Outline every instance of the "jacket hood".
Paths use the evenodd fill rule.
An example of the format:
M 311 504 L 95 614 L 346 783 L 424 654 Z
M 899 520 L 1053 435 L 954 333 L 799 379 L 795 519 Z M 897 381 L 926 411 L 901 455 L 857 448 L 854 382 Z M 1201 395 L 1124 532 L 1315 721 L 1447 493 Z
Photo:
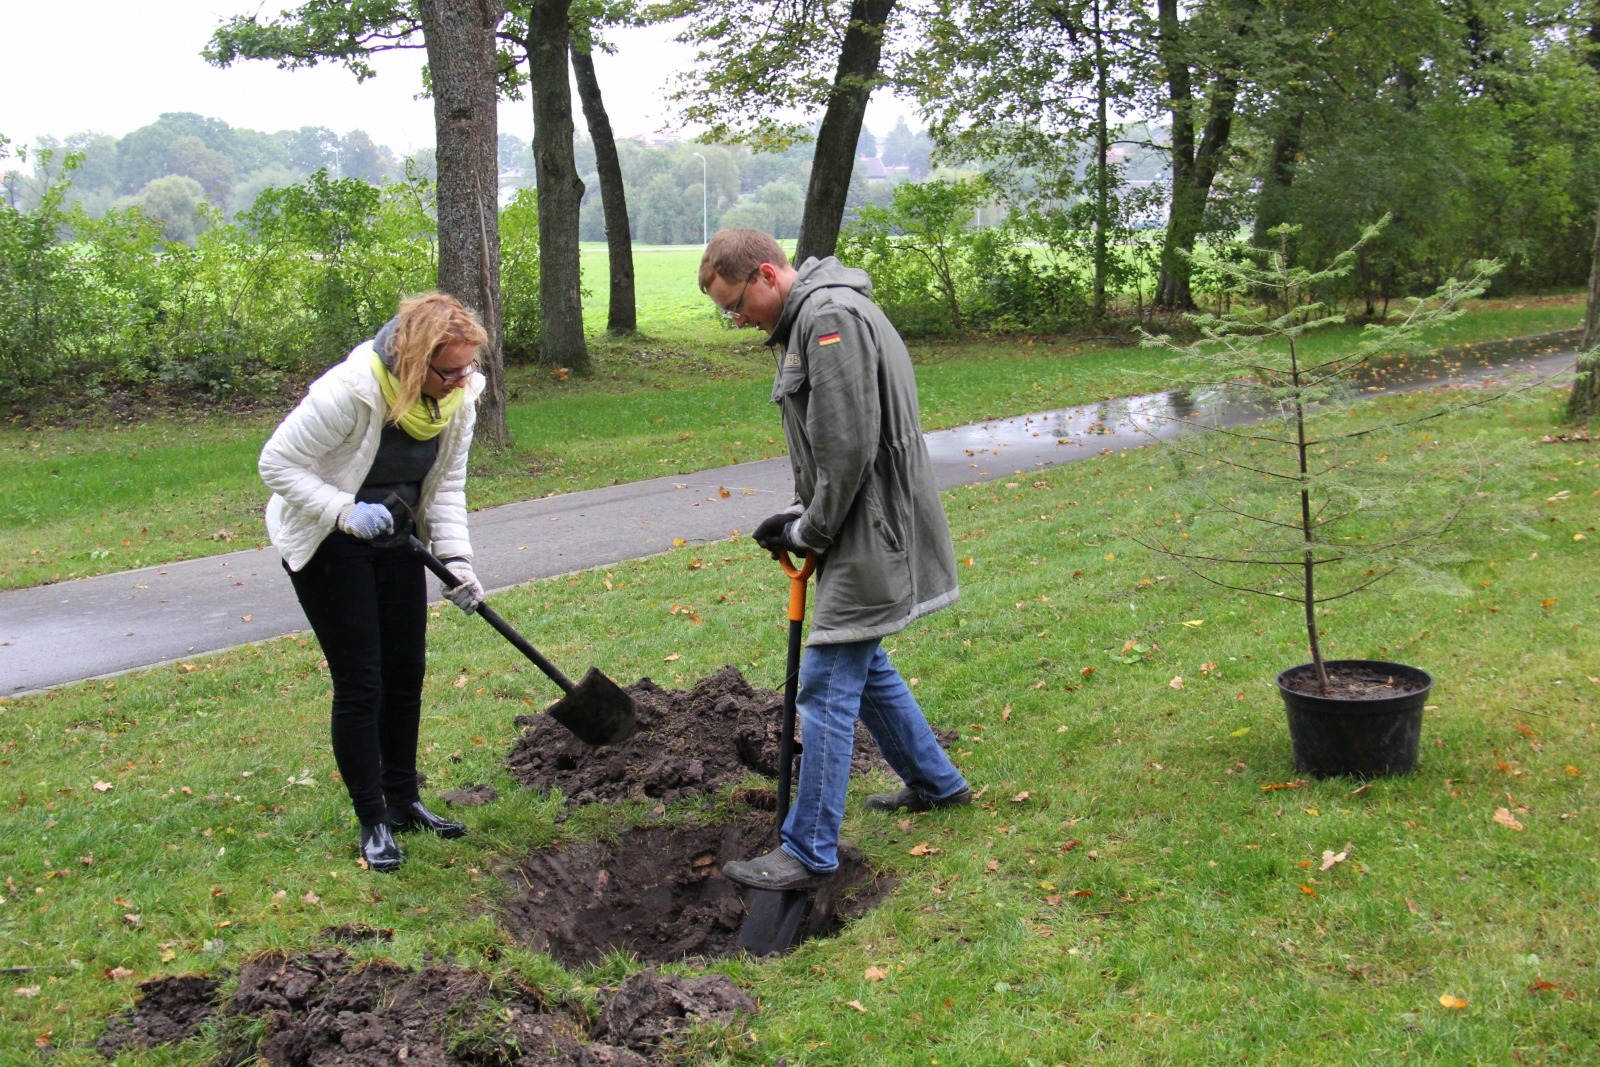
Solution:
M 369 342 L 364 342 L 353 349 L 346 362 L 355 372 L 352 381 L 362 396 L 381 411 L 384 402 L 371 373 L 367 371 L 368 362 L 366 354 L 369 351 L 378 355 L 382 363 L 391 374 L 396 373 L 397 361 L 395 338 L 400 316 L 395 316 L 388 321 Z M 470 400 L 475 402 L 487 387 L 486 377 L 480 371 L 473 374 L 464 387 Z
M 870 276 L 862 270 L 845 266 L 832 256 L 821 258 L 808 258 L 799 268 L 778 323 L 765 343 L 769 345 L 785 343 L 800 309 L 809 298 L 819 291 L 830 288 L 848 288 L 870 298 L 872 287 Z
M 400 317 L 396 315 L 383 325 L 372 340 L 372 349 L 380 358 L 384 365 L 391 373 L 395 373 L 397 364 L 394 344 Z

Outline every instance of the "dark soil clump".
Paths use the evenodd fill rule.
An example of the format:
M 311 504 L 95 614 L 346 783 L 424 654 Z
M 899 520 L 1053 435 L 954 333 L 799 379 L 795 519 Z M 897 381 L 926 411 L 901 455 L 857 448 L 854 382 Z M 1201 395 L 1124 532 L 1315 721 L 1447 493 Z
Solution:
M 619 990 L 601 990 L 599 1020 L 592 1023 L 579 1005 L 549 999 L 530 986 L 453 966 L 430 966 L 420 971 L 381 961 L 354 966 L 342 950 L 324 950 L 292 955 L 270 951 L 241 967 L 237 994 L 224 1006 L 214 1002 L 218 980 L 196 974 L 156 980 L 142 985 L 145 995 L 133 1012 L 112 1020 L 98 1046 L 111 1059 L 134 1032 L 145 1047 L 183 1040 L 215 1011 L 224 1033 L 250 1030 L 260 1035 L 258 1045 L 225 1050 L 223 1062 L 241 1062 L 255 1055 L 265 1067 L 462 1067 L 648 1067 L 672 1063 L 676 1044 L 692 1026 L 704 1022 L 730 1024 L 759 1010 L 753 999 L 721 974 L 689 979 L 647 973 L 632 975 Z M 167 1026 L 179 1006 L 189 1013 L 181 1026 Z M 236 1025 L 252 1018 L 263 1025 Z
M 132 1011 L 111 1019 L 96 1044 L 96 1049 L 109 1059 L 114 1059 L 125 1046 L 149 1048 L 160 1045 L 180 1042 L 194 1035 L 217 1006 L 219 980 L 205 975 L 191 974 L 147 980 L 139 986 L 140 994 Z
M 497 801 L 499 797 L 498 791 L 490 784 L 473 784 L 467 781 L 461 788 L 440 793 L 439 797 L 450 807 L 476 807 Z
M 619 947 L 652 964 L 694 956 L 713 958 L 739 953 L 737 938 L 752 892 L 730 882 L 719 873 L 723 863 L 764 853 L 776 843 L 776 831 L 769 818 L 755 818 L 688 829 L 647 827 L 630 830 L 614 842 L 589 841 L 534 852 L 505 876 L 516 895 L 505 907 L 501 921 L 531 950 L 546 951 L 567 967 L 595 962 Z M 841 874 L 816 893 L 801 936 L 825 936 L 880 903 L 897 885 L 893 877 L 873 871 L 856 848 L 844 843 L 840 848 Z
M 1285 684 L 1296 692 L 1311 696 L 1370 701 L 1404 696 L 1421 691 L 1427 686 L 1410 675 L 1401 675 L 1378 668 L 1328 664 L 1325 669 L 1329 680 L 1329 688 L 1326 692 L 1319 688 L 1314 666 L 1309 664 L 1284 673 Z
M 320 936 L 326 940 L 354 944 L 366 941 L 392 942 L 394 932 L 392 928 L 377 928 L 365 923 L 352 922 L 326 927 L 320 932 Z
M 587 745 L 546 715 L 518 716 L 516 723 L 527 728 L 508 754 L 507 764 L 514 777 L 526 787 L 541 790 L 559 788 L 572 804 L 634 799 L 671 803 L 682 798 L 712 793 L 752 772 L 775 779 L 783 698 L 780 692 L 752 687 L 737 668 L 729 666 L 696 682 L 690 690 L 664 690 L 646 677 L 626 688 L 638 706 L 640 730 L 623 744 L 601 747 Z M 858 722 L 852 770 L 857 775 L 888 769 L 866 730 Z M 935 731 L 946 746 L 954 740 L 955 731 Z

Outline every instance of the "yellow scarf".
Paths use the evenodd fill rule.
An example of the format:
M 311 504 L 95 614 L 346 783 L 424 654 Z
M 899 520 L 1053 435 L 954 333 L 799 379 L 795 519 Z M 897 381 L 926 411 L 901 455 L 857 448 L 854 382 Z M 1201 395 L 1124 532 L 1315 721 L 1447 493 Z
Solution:
M 453 389 L 442 401 L 423 395 L 406 411 L 400 415 L 397 424 L 416 440 L 428 440 L 438 435 L 445 427 L 464 401 L 466 389 Z M 400 384 L 397 378 L 385 365 L 375 351 L 372 356 L 373 369 L 387 405 L 392 409 L 396 402 Z

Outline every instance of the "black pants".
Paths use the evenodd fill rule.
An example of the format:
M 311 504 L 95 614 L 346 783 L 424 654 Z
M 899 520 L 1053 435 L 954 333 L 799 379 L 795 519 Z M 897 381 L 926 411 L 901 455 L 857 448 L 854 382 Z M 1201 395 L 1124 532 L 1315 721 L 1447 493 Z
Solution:
M 290 572 L 291 581 L 325 655 L 332 680 L 332 743 L 335 759 L 360 821 L 368 825 L 383 821 L 388 807 L 400 807 L 418 799 L 416 761 L 422 685 L 425 671 L 426 593 L 424 565 L 405 547 L 381 548 L 339 531 L 332 532 L 301 572 Z

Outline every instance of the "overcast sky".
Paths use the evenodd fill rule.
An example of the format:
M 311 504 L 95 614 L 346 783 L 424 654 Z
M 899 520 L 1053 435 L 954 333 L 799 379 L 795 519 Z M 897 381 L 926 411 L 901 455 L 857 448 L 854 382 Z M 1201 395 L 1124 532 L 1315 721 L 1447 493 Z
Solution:
M 361 127 L 379 143 L 403 153 L 433 144 L 431 101 L 412 99 L 420 87 L 421 50 L 385 53 L 374 60 L 379 76 L 358 85 L 354 77 L 336 64 L 289 72 L 262 62 L 246 62 L 224 71 L 205 64 L 198 53 L 220 20 L 260 8 L 238 0 L 81 0 L 65 5 L 31 0 L 0 0 L 0 68 L 6 75 L 0 98 L 0 133 L 19 143 L 88 129 L 120 136 L 155 120 L 162 111 L 190 111 L 266 132 L 309 125 L 327 126 L 342 134 Z M 627 136 L 661 131 L 671 119 L 664 102 L 665 88 L 675 72 L 688 66 L 691 50 L 671 40 L 672 29 L 658 26 L 615 32 L 616 54 L 596 54 L 597 71 L 616 133 Z M 873 98 L 866 126 L 882 136 L 901 114 L 918 126 L 908 105 L 885 96 Z M 531 106 L 525 101 L 501 104 L 499 129 L 529 139 L 532 135 Z M 271 0 L 263 7 L 271 14 L 294 0 Z

